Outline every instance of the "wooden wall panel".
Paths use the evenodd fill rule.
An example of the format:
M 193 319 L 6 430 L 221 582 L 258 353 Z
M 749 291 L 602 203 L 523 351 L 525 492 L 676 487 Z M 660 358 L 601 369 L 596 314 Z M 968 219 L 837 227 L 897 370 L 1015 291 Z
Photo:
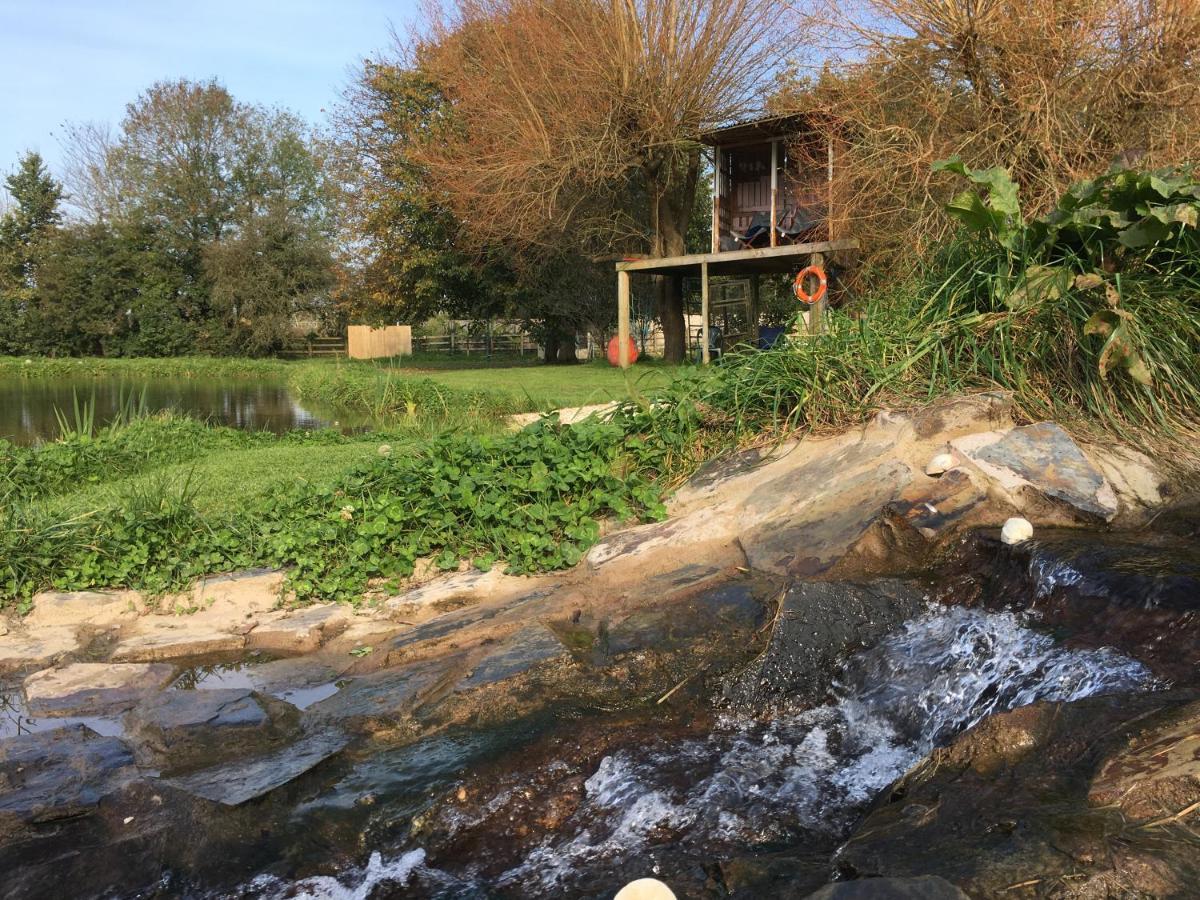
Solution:
M 347 353 L 350 358 L 359 359 L 367 359 L 411 355 L 412 351 L 412 338 L 411 327 L 407 325 L 396 325 L 377 328 L 369 326 L 352 326 L 347 328 Z

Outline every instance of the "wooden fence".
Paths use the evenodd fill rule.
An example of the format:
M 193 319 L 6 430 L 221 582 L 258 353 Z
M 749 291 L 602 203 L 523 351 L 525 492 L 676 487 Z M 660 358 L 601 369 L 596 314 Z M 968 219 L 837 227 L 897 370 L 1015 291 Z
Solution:
M 347 345 L 348 357 L 356 359 L 365 359 L 411 355 L 413 351 L 411 327 L 407 325 L 386 326 L 378 328 L 352 325 L 347 329 Z

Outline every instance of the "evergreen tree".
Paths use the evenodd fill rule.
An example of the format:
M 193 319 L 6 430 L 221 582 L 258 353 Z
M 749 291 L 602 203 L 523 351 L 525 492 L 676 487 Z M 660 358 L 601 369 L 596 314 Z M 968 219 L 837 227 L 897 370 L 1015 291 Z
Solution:
M 21 353 L 27 351 L 29 334 L 28 313 L 38 281 L 38 271 L 44 259 L 46 249 L 62 218 L 59 207 L 63 196 L 62 187 L 48 172 L 40 155 L 30 150 L 21 160 L 16 171 L 5 179 L 5 183 L 14 205 L 0 220 L 0 353 Z

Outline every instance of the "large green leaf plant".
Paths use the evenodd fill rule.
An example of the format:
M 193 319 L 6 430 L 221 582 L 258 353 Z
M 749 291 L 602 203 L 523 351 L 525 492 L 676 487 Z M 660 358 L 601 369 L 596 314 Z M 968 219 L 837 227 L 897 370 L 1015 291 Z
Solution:
M 1102 341 L 1097 360 L 1102 379 L 1118 369 L 1143 386 L 1153 384 L 1154 373 L 1137 346 L 1135 314 L 1122 301 L 1122 277 L 1150 273 L 1166 273 L 1182 261 L 1192 265 L 1200 258 L 1200 183 L 1194 170 L 1182 167 L 1146 172 L 1115 166 L 1103 175 L 1073 184 L 1048 214 L 1026 219 L 1020 205 L 1018 187 L 1004 168 L 973 169 L 956 157 L 935 163 L 934 170 L 960 175 L 974 185 L 953 198 L 945 207 L 975 239 L 997 250 L 1003 264 L 993 283 L 993 300 L 1013 314 L 1028 312 L 1073 293 L 1092 298 L 1097 308 L 1082 325 L 1083 336 Z

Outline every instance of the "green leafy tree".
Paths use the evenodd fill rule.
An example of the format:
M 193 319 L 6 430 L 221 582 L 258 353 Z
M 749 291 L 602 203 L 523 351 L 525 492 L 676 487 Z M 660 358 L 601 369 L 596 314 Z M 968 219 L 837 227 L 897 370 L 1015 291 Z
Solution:
M 5 179 L 5 184 L 14 204 L 0 220 L 0 351 L 11 353 L 25 352 L 29 334 L 28 312 L 39 277 L 39 269 L 45 254 L 45 248 L 62 219 L 60 207 L 63 196 L 62 186 L 49 174 L 40 155 L 29 151 L 21 160 L 16 171 Z
M 343 270 L 340 299 L 349 315 L 363 320 L 417 323 L 442 312 L 457 317 L 484 317 L 502 312 L 513 300 L 514 274 L 502 254 L 487 246 L 465 242 L 462 226 L 430 188 L 426 171 L 409 157 L 415 141 L 449 127 L 450 108 L 433 83 L 418 72 L 384 62 L 366 62 L 340 113 L 340 171 L 346 188 L 342 198 L 344 245 L 352 256 Z
M 211 298 L 215 316 L 222 326 L 220 332 L 226 342 L 225 351 L 245 355 L 263 355 L 285 349 L 292 341 L 294 316 L 301 313 L 319 314 L 334 284 L 332 259 L 328 243 L 306 229 L 304 220 L 293 220 L 281 206 L 254 217 L 234 238 L 211 245 L 204 262 L 212 287 Z
M 307 306 L 314 299 L 307 286 L 331 282 L 333 265 L 327 184 L 321 154 L 303 122 L 292 113 L 239 102 L 218 82 L 158 82 L 130 104 L 115 136 L 91 127 L 72 128 L 71 156 L 80 209 L 97 221 L 107 222 L 150 255 L 139 268 L 146 274 L 149 303 L 127 306 L 134 321 L 130 334 L 159 335 L 173 348 L 185 341 L 188 349 L 210 352 L 265 352 L 282 347 L 286 328 L 280 324 L 300 309 L 279 309 L 280 297 L 295 297 Z M 260 286 L 288 282 L 306 285 L 301 294 L 275 293 L 260 302 L 277 312 L 251 319 L 265 328 L 264 335 L 246 334 L 245 316 L 231 311 L 246 309 L 245 295 L 227 281 L 231 272 Z M 284 270 L 295 262 L 304 268 L 293 274 Z

